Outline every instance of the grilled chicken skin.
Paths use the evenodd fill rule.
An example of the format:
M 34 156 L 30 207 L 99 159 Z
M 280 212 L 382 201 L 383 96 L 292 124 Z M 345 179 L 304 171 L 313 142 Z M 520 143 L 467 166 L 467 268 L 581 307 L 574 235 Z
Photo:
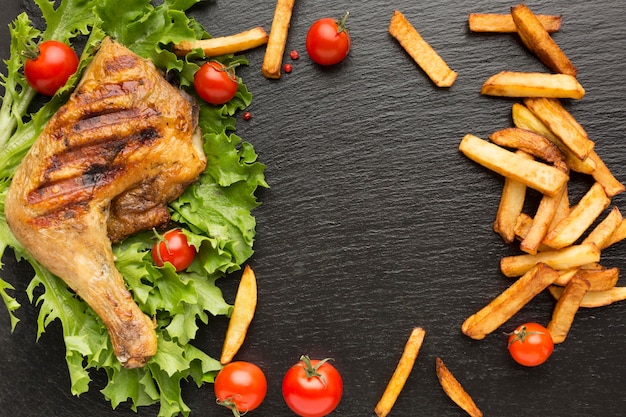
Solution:
M 192 99 L 168 83 L 152 63 L 136 55 L 118 43 L 107 38 L 103 42 L 69 101 L 52 117 L 17 170 L 5 200 L 5 215 L 13 234 L 35 259 L 59 277 L 92 307 L 107 327 L 116 356 L 125 368 L 142 367 L 156 353 L 157 341 L 153 322 L 134 302 L 119 271 L 115 267 L 111 244 L 133 233 L 166 223 L 169 219 L 167 203 L 177 198 L 205 169 L 206 161 L 197 124 L 198 110 Z

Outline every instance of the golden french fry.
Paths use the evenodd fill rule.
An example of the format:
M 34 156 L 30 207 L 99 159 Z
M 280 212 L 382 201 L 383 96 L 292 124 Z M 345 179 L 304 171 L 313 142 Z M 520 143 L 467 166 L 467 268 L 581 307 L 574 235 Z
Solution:
M 543 97 L 538 98 L 534 97 L 523 100 L 525 104 L 571 151 L 575 155 L 581 160 L 585 160 L 590 154 L 594 147 L 594 142 L 589 139 L 587 134 L 580 125 L 562 105 L 560 101 L 556 99 Z
M 594 179 L 603 186 L 608 197 L 612 197 L 624 191 L 626 186 L 616 179 L 612 173 L 595 151 L 592 151 L 587 159 L 593 161 L 595 168 L 591 174 Z
M 548 234 L 543 241 L 544 244 L 556 249 L 561 249 L 574 243 L 593 223 L 610 204 L 610 199 L 606 194 L 602 186 L 596 182 L 591 187 L 576 206 L 571 210 L 569 215 L 558 223 Z
M 295 0 L 277 0 L 269 37 L 267 41 L 266 50 L 262 66 L 262 73 L 266 78 L 275 79 L 280 78 L 283 55 L 291 21 L 292 13 Z
M 583 241 L 582 243 L 586 243 L 593 242 L 602 250 L 607 247 L 614 232 L 621 224 L 623 219 L 620 211 L 618 207 L 614 206 L 607 216 L 595 227 Z
M 581 267 L 576 273 L 576 275 L 586 280 L 590 283 L 589 291 L 601 291 L 608 290 L 616 286 L 619 279 L 619 269 L 615 267 L 611 268 L 603 268 L 589 269 Z
M 418 327 L 413 329 L 405 345 L 403 352 L 395 370 L 380 400 L 375 407 L 375 412 L 378 417 L 384 417 L 389 414 L 405 384 L 412 370 L 425 336 L 425 329 Z
M 616 229 L 611 236 L 609 240 L 606 244 L 605 248 L 610 246 L 621 241 L 626 238 L 626 219 L 623 219 L 619 226 Z
M 525 45 L 530 50 L 549 68 L 558 73 L 571 75 L 575 77 L 577 74 L 577 70 L 565 54 L 550 35 L 544 28 L 541 22 L 533 12 L 524 4 L 519 4 L 511 8 L 511 14 L 517 28 L 517 32 Z
M 563 199 L 568 187 L 564 186 L 560 193 L 554 196 L 543 195 L 531 226 L 526 235 L 520 244 L 520 249 L 529 254 L 536 254 L 540 248 L 543 241 L 548 232 L 554 218 L 559 208 L 562 199 Z
M 610 289 L 601 291 L 588 291 L 583 298 L 580 304 L 580 307 L 587 308 L 592 308 L 606 306 L 616 302 L 626 300 L 626 287 L 614 287 Z M 562 295 L 564 288 L 559 286 L 554 285 L 549 287 L 549 291 L 557 301 Z
M 244 342 L 247 332 L 255 313 L 257 302 L 257 288 L 256 277 L 251 267 L 247 265 L 245 265 L 236 295 L 228 326 L 226 333 L 220 360 L 221 364 L 226 364 L 232 361 L 233 358 Z
M 471 397 L 465 390 L 459 382 L 449 370 L 441 359 L 437 356 L 436 361 L 436 373 L 440 383 L 444 391 L 448 396 L 454 402 L 469 415 L 472 417 L 482 417 L 482 413 Z
M 562 249 L 540 252 L 534 255 L 528 254 L 503 257 L 500 262 L 500 268 L 502 273 L 508 277 L 518 277 L 525 274 L 538 263 L 544 263 L 557 270 L 564 270 L 599 261 L 600 259 L 600 250 L 593 242 L 588 244 L 574 245 Z
M 469 31 L 476 32 L 511 33 L 517 32 L 517 27 L 511 14 L 481 13 L 470 13 L 468 17 Z M 537 17 L 546 31 L 550 33 L 556 32 L 560 29 L 562 21 L 562 17 L 558 15 L 554 15 L 538 14 Z
M 462 326 L 462 331 L 465 335 L 478 340 L 483 338 L 498 328 L 514 315 L 538 294 L 555 281 L 559 275 L 557 271 L 544 263 L 537 263 L 522 276 L 514 282 L 505 290 L 480 310 L 465 320 Z
M 458 74 L 450 68 L 447 64 L 428 42 L 426 42 L 415 28 L 400 11 L 394 10 L 389 26 L 388 31 L 399 43 L 435 84 L 439 87 L 451 87 L 454 83 Z
M 501 195 L 500 201 L 493 225 L 494 231 L 502 236 L 505 242 L 512 243 L 515 238 L 515 229 L 519 215 L 521 214 L 524 205 L 526 194 L 526 185 L 510 178 L 505 178 L 503 189 Z M 532 156 L 522 151 L 516 151 L 517 154 L 527 159 L 532 159 Z
M 492 76 L 485 81 L 481 89 L 481 94 L 494 96 L 513 97 L 541 97 L 564 98 L 579 99 L 583 98 L 585 91 L 575 77 L 565 74 L 557 74 L 534 72 L 525 72 L 503 71 Z
M 565 157 L 556 145 L 541 135 L 532 131 L 513 127 L 500 130 L 493 133 L 489 136 L 490 140 L 500 146 L 522 150 L 529 154 L 537 157 L 554 165 L 554 167 L 565 173 L 569 173 L 569 169 L 565 161 Z
M 469 158 L 493 171 L 522 183 L 544 194 L 553 196 L 560 192 L 563 186 L 569 179 L 568 175 L 557 169 L 541 162 L 527 159 L 501 147 L 470 134 L 467 134 L 462 140 L 458 149 Z
M 579 159 L 540 119 L 535 116 L 533 112 L 521 103 L 514 103 L 512 106 L 512 116 L 514 125 L 519 128 L 533 131 L 543 136 L 555 144 L 561 151 L 565 157 L 568 167 L 573 171 L 587 174 L 591 174 L 594 170 L 596 166 L 594 162 L 589 157 L 584 160 Z
M 552 317 L 547 327 L 555 344 L 563 343 L 573 323 L 575 315 L 580 307 L 580 303 L 590 287 L 590 283 L 585 279 L 579 276 L 574 276 L 569 283 L 565 286 L 564 290 L 556 304 L 553 311 Z
M 195 49 L 202 49 L 205 56 L 210 57 L 236 53 L 252 49 L 267 43 L 268 36 L 263 27 L 259 26 L 236 34 L 225 36 L 193 41 L 182 41 L 174 45 L 173 50 L 177 56 L 182 56 L 186 55 Z

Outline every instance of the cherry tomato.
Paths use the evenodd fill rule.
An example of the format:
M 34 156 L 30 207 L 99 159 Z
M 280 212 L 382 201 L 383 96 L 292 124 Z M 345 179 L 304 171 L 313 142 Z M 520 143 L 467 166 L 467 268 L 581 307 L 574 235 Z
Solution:
M 299 362 L 291 367 L 285 374 L 282 385 L 283 398 L 290 409 L 299 416 L 306 417 L 320 417 L 325 416 L 334 410 L 340 402 L 343 392 L 343 383 L 340 374 L 335 367 L 328 363 L 329 359 L 319 360 L 312 360 L 307 356 L 302 356 Z
M 67 81 L 77 70 L 79 62 L 78 56 L 70 46 L 58 41 L 51 40 L 42 42 L 38 47 L 38 51 L 33 56 L 26 60 L 24 68 L 24 73 L 27 81 L 32 88 L 39 93 L 48 96 L 53 96 Z
M 238 416 L 255 409 L 263 402 L 267 392 L 267 383 L 266 378 L 262 370 L 256 365 L 252 363 L 243 361 L 235 361 L 226 365 L 221 369 L 216 378 L 214 384 L 214 390 L 218 403 L 231 409 L 234 415 Z
M 351 46 L 351 39 L 346 24 L 348 13 L 339 21 L 332 18 L 323 18 L 314 22 L 309 29 L 306 38 L 306 50 L 313 61 L 321 65 L 332 65 L 341 62 L 347 55 Z
M 177 271 L 181 271 L 187 268 L 194 260 L 196 253 L 195 247 L 189 244 L 187 238 L 183 233 L 181 229 L 174 229 L 167 232 L 162 236 L 159 236 L 159 241 L 153 245 L 151 254 L 154 262 L 157 266 L 161 267 L 167 262 L 173 265 Z
M 527 323 L 517 327 L 514 332 L 509 335 L 508 342 L 508 348 L 511 355 L 515 361 L 522 365 L 531 367 L 539 365 L 543 363 L 549 358 L 553 351 L 554 345 L 550 332 L 543 326 L 537 323 Z
M 194 87 L 199 96 L 208 103 L 215 105 L 219 105 L 224 104 L 231 100 L 236 94 L 238 87 L 238 81 L 234 73 L 233 68 L 228 67 L 217 61 L 209 61 L 202 65 L 198 71 L 194 74 Z

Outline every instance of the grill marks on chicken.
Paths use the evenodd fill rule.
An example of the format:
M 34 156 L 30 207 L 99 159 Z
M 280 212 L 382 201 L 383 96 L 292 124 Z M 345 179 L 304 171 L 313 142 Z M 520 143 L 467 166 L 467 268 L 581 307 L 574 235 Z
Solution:
M 197 123 L 198 109 L 192 99 L 166 81 L 152 63 L 136 55 L 121 45 L 107 38 L 85 72 L 79 85 L 66 104 L 52 117 L 16 172 L 5 202 L 6 219 L 14 235 L 36 260 L 62 279 L 101 316 L 110 335 L 115 354 L 124 366 L 130 368 L 142 366 L 156 353 L 157 341 L 152 320 L 141 311 L 126 288 L 123 278 L 115 267 L 111 244 L 133 233 L 167 223 L 169 219 L 167 204 L 178 197 L 206 168 L 206 160 Z

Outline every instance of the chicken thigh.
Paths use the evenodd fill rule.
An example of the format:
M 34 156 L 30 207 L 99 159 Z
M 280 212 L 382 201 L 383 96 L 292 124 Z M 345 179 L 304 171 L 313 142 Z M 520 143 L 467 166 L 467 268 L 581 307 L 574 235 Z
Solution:
M 115 267 L 111 244 L 133 233 L 167 223 L 169 219 L 167 204 L 178 197 L 206 168 L 206 159 L 198 126 L 198 108 L 193 99 L 166 81 L 154 65 L 113 40 L 106 38 L 68 102 L 52 117 L 19 167 L 13 179 L 5 201 L 5 216 L 13 234 L 35 259 L 60 278 L 98 314 L 108 331 L 117 359 L 127 368 L 141 367 L 156 353 L 157 343 L 153 320 L 139 309 L 125 285 L 124 279 Z

